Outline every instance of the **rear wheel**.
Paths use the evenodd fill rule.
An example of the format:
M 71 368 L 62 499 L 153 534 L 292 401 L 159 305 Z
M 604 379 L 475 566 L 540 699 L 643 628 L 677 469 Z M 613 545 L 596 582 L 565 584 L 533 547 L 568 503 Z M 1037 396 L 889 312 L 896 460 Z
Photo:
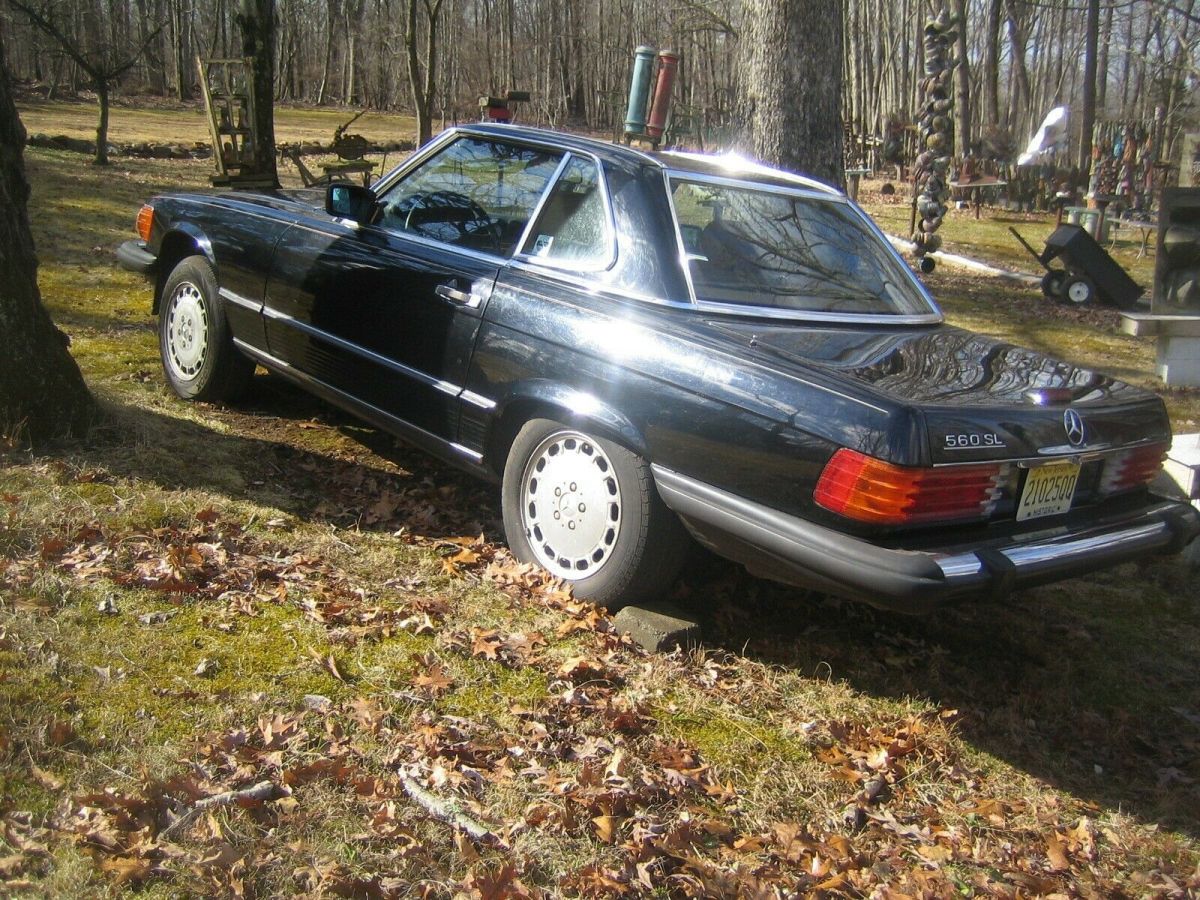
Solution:
M 201 256 L 190 256 L 179 262 L 169 276 L 164 286 L 159 316 L 159 339 L 164 372 L 171 388 L 180 398 L 215 402 L 232 400 L 246 388 L 253 373 L 254 363 L 236 349 L 219 299 L 217 280 L 211 264 Z
M 1048 271 L 1043 277 L 1041 283 L 1042 292 L 1047 299 L 1056 300 L 1062 299 L 1062 292 L 1063 284 L 1067 276 L 1066 271 L 1055 269 Z
M 613 609 L 660 596 L 678 574 L 689 541 L 684 528 L 655 491 L 648 461 L 612 442 L 550 420 L 540 419 L 527 422 L 514 440 L 504 472 L 502 513 L 509 546 L 520 560 L 532 562 L 570 583 L 576 595 Z

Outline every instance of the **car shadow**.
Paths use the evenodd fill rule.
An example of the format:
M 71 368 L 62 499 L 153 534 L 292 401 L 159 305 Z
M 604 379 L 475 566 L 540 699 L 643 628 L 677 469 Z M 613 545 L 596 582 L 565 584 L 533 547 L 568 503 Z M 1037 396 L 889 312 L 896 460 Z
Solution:
M 920 619 L 755 579 L 737 566 L 698 550 L 669 599 L 699 619 L 707 646 L 813 677 L 839 680 L 867 695 L 898 700 L 917 698 L 957 712 L 956 729 L 969 745 L 1094 805 L 1200 836 L 1200 609 L 1184 564 L 1174 560 L 1129 564 L 1073 581 L 1019 593 L 1004 601 L 960 604 Z M 205 407 L 223 423 L 221 429 L 140 407 L 115 408 L 106 443 L 104 428 L 84 457 L 118 475 L 148 479 L 168 488 L 198 488 L 272 507 L 306 521 L 391 533 L 402 530 L 434 539 L 481 535 L 501 542 L 499 491 L 313 398 L 276 375 L 258 375 L 244 403 L 228 408 Z M 189 465 L 199 447 L 208 461 Z
M 1003 601 L 959 604 L 927 617 L 910 617 L 762 581 L 721 560 L 708 559 L 678 587 L 680 606 L 694 597 L 718 598 L 695 604 L 708 645 L 812 677 L 841 680 L 864 694 L 898 700 L 917 698 L 954 711 L 957 732 L 974 747 L 1102 809 L 1136 815 L 1144 821 L 1200 835 L 1200 633 L 1200 607 L 1192 597 L 1191 577 L 1180 560 L 1159 560 L 1130 564 L 1065 583 L 1023 591 Z

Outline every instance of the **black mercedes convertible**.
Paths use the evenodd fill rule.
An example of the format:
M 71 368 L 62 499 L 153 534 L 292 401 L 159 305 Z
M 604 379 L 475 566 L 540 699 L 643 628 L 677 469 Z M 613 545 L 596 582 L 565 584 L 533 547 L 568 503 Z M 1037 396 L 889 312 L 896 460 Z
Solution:
M 256 363 L 450 462 L 501 483 L 504 527 L 512 552 L 572 584 L 575 593 L 612 607 L 661 595 L 678 573 L 691 538 L 763 576 L 916 613 L 956 598 L 994 596 L 1153 553 L 1177 551 L 1200 531 L 1196 510 L 1150 492 L 1172 435 L 1159 397 L 1091 370 L 946 325 L 937 304 L 867 216 L 843 195 L 814 181 L 730 157 L 645 152 L 549 131 L 481 125 L 451 129 L 370 188 L 338 182 L 325 190 L 161 195 L 142 208 L 136 220 L 140 239 L 121 245 L 120 263 L 151 277 L 166 379 L 181 398 L 229 400 L 248 384 Z

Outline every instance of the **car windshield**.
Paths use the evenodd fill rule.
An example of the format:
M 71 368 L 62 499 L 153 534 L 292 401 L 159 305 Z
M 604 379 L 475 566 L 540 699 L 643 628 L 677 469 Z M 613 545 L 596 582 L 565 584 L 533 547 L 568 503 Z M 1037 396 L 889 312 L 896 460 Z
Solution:
M 850 205 L 836 198 L 761 189 L 677 177 L 671 179 L 673 198 L 697 301 L 813 313 L 901 316 L 926 315 L 938 312 L 907 269 Z

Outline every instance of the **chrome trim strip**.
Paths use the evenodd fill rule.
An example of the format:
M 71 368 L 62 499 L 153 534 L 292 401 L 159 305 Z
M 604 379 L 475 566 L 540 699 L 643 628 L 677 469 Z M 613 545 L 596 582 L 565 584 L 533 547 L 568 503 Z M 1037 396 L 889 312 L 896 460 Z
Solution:
M 256 313 L 261 312 L 263 305 L 262 301 L 254 301 L 237 294 L 224 287 L 219 287 L 218 292 L 220 296 L 228 302 Z
M 465 388 L 459 396 L 463 401 L 484 410 L 492 410 L 497 406 L 497 402 L 488 398 L 466 389 Z
M 483 455 L 460 444 L 452 442 L 448 442 L 448 446 L 460 454 L 469 458 L 476 463 L 482 463 Z
M 508 262 L 505 268 L 547 278 L 567 284 L 589 294 L 610 296 L 622 300 L 629 300 L 684 310 L 695 310 L 694 304 L 684 301 L 675 301 L 626 289 L 604 285 L 572 275 L 569 270 L 536 264 L 524 258 L 517 257 Z
M 756 176 L 771 177 L 794 182 L 805 189 L 844 198 L 844 193 L 831 186 L 809 177 L 773 167 L 729 153 L 719 154 L 709 154 L 670 150 L 665 150 L 660 153 L 665 158 L 664 163 L 669 163 L 670 158 L 676 158 L 704 163 L 715 164 L 727 169 L 737 166 L 742 180 Z M 738 178 L 739 174 L 730 174 L 734 178 Z
M 285 313 L 266 306 L 263 311 L 268 318 L 283 322 L 316 339 L 333 345 L 392 371 L 456 398 L 462 391 L 461 386 L 441 380 L 356 344 L 326 332 Z
M 440 150 L 443 144 L 449 143 L 460 134 L 460 129 L 451 127 L 422 147 L 417 149 L 406 159 L 389 172 L 383 175 L 372 189 L 377 198 L 392 187 L 393 183 L 401 179 L 413 169 L 421 165 L 426 160 Z
M 403 420 L 371 404 L 296 369 L 289 364 L 266 352 L 254 347 L 234 338 L 235 345 L 262 364 L 282 370 L 295 379 L 317 385 L 322 389 L 345 399 L 351 408 L 355 406 L 369 410 L 381 418 L 394 423 L 399 431 L 415 432 L 425 439 L 446 447 L 478 464 L 482 462 L 482 454 L 456 443 L 448 441 L 420 427 Z
M 674 178 L 685 181 L 695 181 L 720 185 L 733 188 L 748 189 L 788 196 L 793 196 L 845 205 L 851 202 L 845 195 L 832 189 L 820 190 L 799 186 L 791 187 L 754 181 L 752 177 L 720 176 L 668 168 L 664 170 L 668 180 Z M 787 173 L 772 171 L 772 177 L 787 177 Z M 711 161 L 717 157 L 709 157 Z
M 890 316 L 880 315 L 833 313 L 811 311 L 789 310 L 779 308 L 717 303 L 710 301 L 697 301 L 693 306 L 698 310 L 726 316 L 730 315 L 755 318 L 786 319 L 796 321 L 867 325 L 914 325 L 937 324 L 943 320 L 940 312 L 921 314 L 895 315 Z
M 248 343 L 241 339 L 235 337 L 233 340 L 234 344 L 241 350 L 266 365 L 272 366 L 279 369 L 285 370 L 294 371 L 293 367 L 288 363 Z

